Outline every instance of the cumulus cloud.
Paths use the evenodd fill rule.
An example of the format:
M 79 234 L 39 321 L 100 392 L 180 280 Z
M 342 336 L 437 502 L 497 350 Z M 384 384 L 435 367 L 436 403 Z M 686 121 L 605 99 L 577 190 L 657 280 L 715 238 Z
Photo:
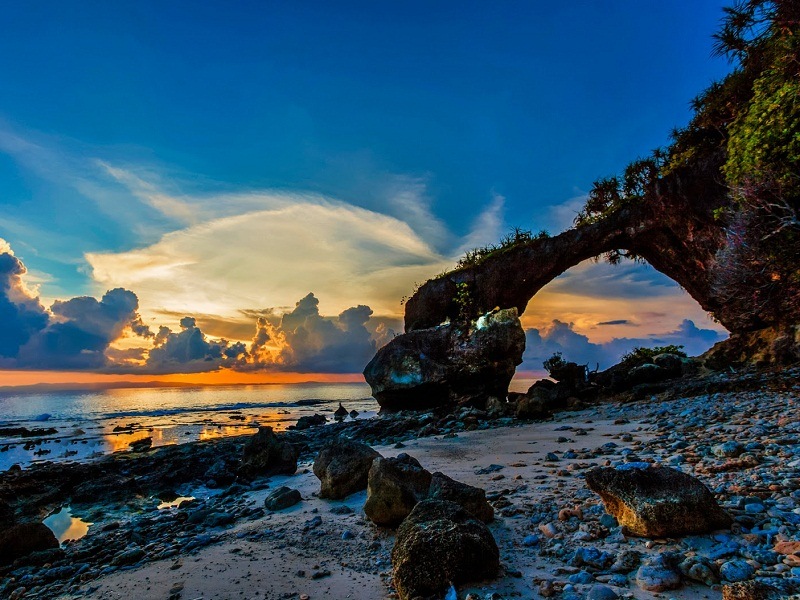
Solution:
M 691 356 L 703 353 L 715 343 L 725 338 L 725 334 L 715 330 L 698 328 L 693 321 L 686 319 L 674 330 L 661 335 L 654 335 L 638 338 L 615 338 L 603 343 L 592 343 L 588 337 L 575 331 L 572 323 L 553 320 L 549 327 L 540 330 L 535 328 L 526 330 L 526 349 L 523 358 L 522 370 L 542 370 L 542 362 L 557 352 L 561 352 L 565 359 L 593 367 L 598 364 L 601 369 L 607 368 L 618 362 L 621 356 L 635 347 L 649 347 L 669 345 L 682 345 L 686 353 Z
M 17 356 L 20 348 L 47 325 L 49 317 L 41 303 L 25 285 L 23 278 L 26 272 L 25 266 L 13 253 L 4 239 L 0 240 L 0 366 Z
M 55 301 L 48 312 L 33 292 L 25 286 L 24 277 L 27 271 L 24 265 L 13 253 L 5 240 L 0 240 L 0 350 L 0 365 L 6 368 L 52 368 L 99 369 L 108 365 L 107 351 L 111 343 L 120 337 L 126 329 L 149 336 L 149 330 L 142 322 L 137 312 L 139 299 L 132 292 L 119 288 L 108 291 L 100 300 L 90 297 L 79 297 L 64 301 Z

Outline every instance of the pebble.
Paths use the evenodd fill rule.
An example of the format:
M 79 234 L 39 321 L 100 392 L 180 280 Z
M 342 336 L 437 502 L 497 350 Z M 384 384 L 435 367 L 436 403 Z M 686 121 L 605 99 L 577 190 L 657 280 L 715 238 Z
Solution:
M 722 579 L 731 582 L 740 582 L 750 579 L 755 572 L 755 569 L 748 563 L 744 560 L 739 559 L 735 559 L 722 564 L 720 568 L 720 575 Z

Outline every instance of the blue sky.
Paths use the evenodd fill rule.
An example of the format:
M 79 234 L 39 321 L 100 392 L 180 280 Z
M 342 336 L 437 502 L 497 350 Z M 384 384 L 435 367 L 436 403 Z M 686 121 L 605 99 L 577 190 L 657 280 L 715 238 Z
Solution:
M 492 241 L 512 225 L 555 231 L 565 227 L 594 179 L 620 171 L 629 161 L 667 142 L 669 130 L 689 120 L 689 100 L 730 68 L 724 60 L 711 57 L 712 36 L 722 15 L 720 1 L 545 2 L 404 2 L 44 2 L 8 4 L 0 28 L 0 234 L 28 269 L 28 283 L 45 303 L 87 293 L 99 298 L 110 287 L 124 286 L 138 295 L 140 313 L 154 327 L 162 321 L 176 330 L 180 313 L 196 315 L 209 334 L 233 334 L 213 319 L 243 322 L 242 311 L 289 310 L 308 292 L 315 292 L 323 315 L 335 316 L 349 306 L 369 304 L 377 315 L 398 316 L 400 299 L 414 284 L 445 269 L 465 246 Z M 703 314 L 689 302 L 671 302 L 680 291 L 649 270 L 628 266 L 611 273 L 603 266 L 579 270 L 558 285 L 572 293 L 592 286 L 586 281 L 620 282 L 619 296 L 674 307 L 666 318 L 637 317 L 641 336 L 676 330 L 685 318 Z M 591 324 L 619 320 L 625 305 L 602 293 L 608 311 L 546 300 L 528 324 L 539 328 L 557 317 L 591 338 Z M 324 275 L 343 272 L 341 285 Z M 166 287 L 160 272 L 182 287 Z M 610 336 L 631 338 L 618 328 Z

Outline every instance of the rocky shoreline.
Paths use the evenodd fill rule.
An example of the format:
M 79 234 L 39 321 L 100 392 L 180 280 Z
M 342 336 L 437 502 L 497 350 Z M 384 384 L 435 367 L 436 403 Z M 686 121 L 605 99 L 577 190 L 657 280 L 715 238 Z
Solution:
M 497 578 L 478 585 L 459 586 L 458 598 L 556 597 L 577 598 L 651 597 L 675 588 L 678 597 L 717 598 L 735 592 L 729 584 L 753 581 L 768 582 L 784 598 L 800 583 L 800 372 L 796 369 L 770 373 L 754 372 L 681 380 L 657 397 L 580 406 L 542 422 L 523 421 L 500 413 L 463 408 L 453 412 L 402 413 L 373 419 L 329 424 L 278 436 L 298 453 L 296 474 L 244 475 L 235 468 L 248 438 L 221 439 L 104 458 L 88 464 L 46 465 L 0 473 L 0 505 L 6 522 L 39 520 L 51 511 L 65 505 L 92 524 L 85 538 L 19 558 L 1 569 L 0 596 L 11 598 L 132 598 L 132 584 L 157 586 L 147 597 L 171 598 L 290 597 L 384 597 L 393 593 L 391 553 L 395 530 L 374 525 L 363 513 L 364 491 L 339 500 L 319 499 L 320 483 L 311 471 L 312 460 L 329 441 L 347 437 L 371 445 L 385 458 L 406 452 L 426 468 L 485 491 L 496 519 L 488 525 L 499 547 L 501 568 Z M 662 464 L 701 480 L 731 519 L 732 526 L 705 534 L 642 538 L 625 532 L 583 478 L 596 467 L 617 467 L 642 463 Z M 210 487 L 214 495 L 159 510 L 159 500 L 174 500 L 189 484 Z M 303 500 L 290 508 L 272 511 L 264 504 L 270 494 L 285 484 Z M 204 562 L 238 575 L 239 587 L 215 580 L 213 586 L 197 565 Z

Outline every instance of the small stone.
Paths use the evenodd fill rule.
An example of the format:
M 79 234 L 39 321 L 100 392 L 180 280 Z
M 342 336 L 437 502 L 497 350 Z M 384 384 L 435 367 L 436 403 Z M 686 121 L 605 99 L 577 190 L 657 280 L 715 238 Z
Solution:
M 648 565 L 641 566 L 637 572 L 636 577 L 636 582 L 639 587 L 645 591 L 660 592 L 681 588 L 681 575 L 670 566 L 663 555 L 657 555 L 652 559 Z
M 740 559 L 736 559 L 723 563 L 720 568 L 720 575 L 722 579 L 731 582 L 741 582 L 749 579 L 755 574 L 755 569 L 748 563 L 744 560 Z
M 600 584 L 592 586 L 587 596 L 587 600 L 617 600 L 619 597 L 610 587 Z
M 265 498 L 264 505 L 268 510 L 275 511 L 283 510 L 292 506 L 298 503 L 302 500 L 301 495 L 299 491 L 285 486 L 281 486 L 275 490 Z

